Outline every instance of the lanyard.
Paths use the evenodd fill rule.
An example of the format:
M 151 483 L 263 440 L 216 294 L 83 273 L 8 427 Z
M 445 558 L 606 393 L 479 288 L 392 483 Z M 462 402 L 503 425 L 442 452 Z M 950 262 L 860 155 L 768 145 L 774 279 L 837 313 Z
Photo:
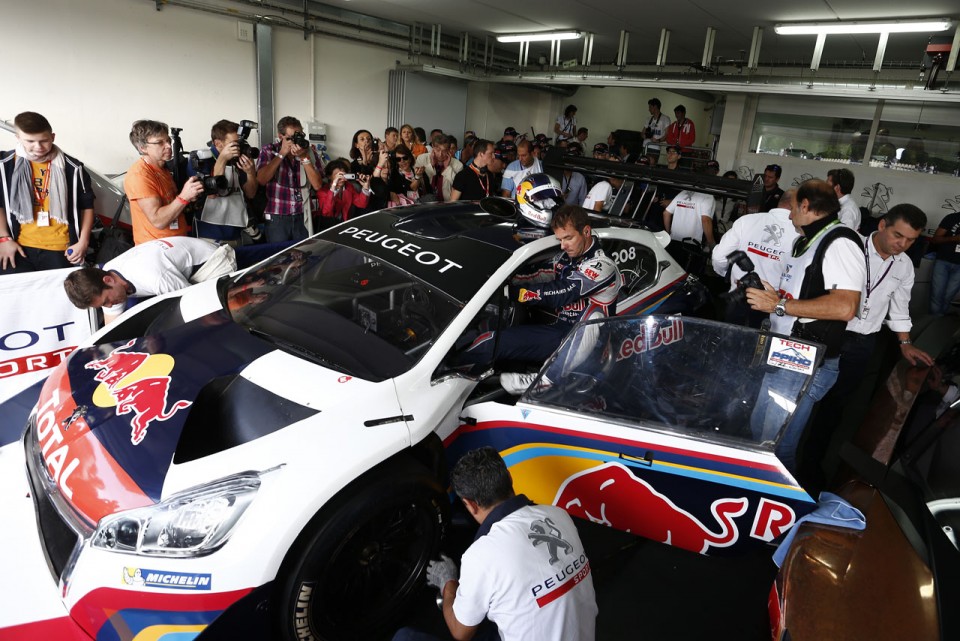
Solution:
M 792 251 L 792 257 L 796 258 L 802 256 L 807 250 L 813 244 L 826 232 L 839 223 L 839 220 L 834 220 L 822 229 L 808 242 L 807 242 L 799 252 L 797 250 L 797 246 L 802 239 L 803 238 L 799 238 Z
M 485 176 L 486 180 L 484 182 L 484 177 L 482 177 L 480 172 L 475 165 L 471 165 L 480 185 L 484 190 L 485 196 L 490 196 L 490 179 L 489 174 Z
M 42 163 L 36 163 L 37 165 L 41 165 L 40 170 L 43 177 L 41 186 L 37 187 L 34 181 L 34 190 L 36 198 L 36 204 L 42 208 L 45 198 L 49 193 L 48 189 L 51 170 L 51 163 L 48 161 L 46 170 L 44 171 L 42 167 Z
M 870 258 L 868 249 L 870 240 L 873 236 L 872 234 L 867 239 L 864 246 L 864 250 L 866 269 L 866 295 L 863 307 L 869 310 L 869 299 L 872 292 L 876 290 L 886 277 L 891 269 L 894 261 L 892 257 L 886 269 L 876 283 L 871 284 L 870 265 Z

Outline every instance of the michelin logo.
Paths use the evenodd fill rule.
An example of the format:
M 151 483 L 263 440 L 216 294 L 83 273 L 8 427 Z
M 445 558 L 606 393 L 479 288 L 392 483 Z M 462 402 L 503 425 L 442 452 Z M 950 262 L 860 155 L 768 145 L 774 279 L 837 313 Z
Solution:
M 172 589 L 195 590 L 211 590 L 211 574 L 180 573 L 168 572 L 148 569 L 123 567 L 123 580 L 126 585 L 140 587 L 150 587 Z

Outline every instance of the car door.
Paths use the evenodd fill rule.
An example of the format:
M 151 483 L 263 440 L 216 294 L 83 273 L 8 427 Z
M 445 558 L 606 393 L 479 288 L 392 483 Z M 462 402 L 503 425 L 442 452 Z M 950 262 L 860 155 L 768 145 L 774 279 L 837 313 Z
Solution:
M 580 517 L 700 553 L 728 552 L 773 541 L 815 504 L 777 458 L 774 450 L 780 433 L 820 360 L 819 347 L 727 324 L 675 316 L 612 318 L 578 325 L 522 398 L 477 403 L 464 409 L 458 429 L 443 435 L 450 463 L 469 449 L 490 444 L 501 452 L 511 471 L 516 489 L 539 503 L 555 504 Z

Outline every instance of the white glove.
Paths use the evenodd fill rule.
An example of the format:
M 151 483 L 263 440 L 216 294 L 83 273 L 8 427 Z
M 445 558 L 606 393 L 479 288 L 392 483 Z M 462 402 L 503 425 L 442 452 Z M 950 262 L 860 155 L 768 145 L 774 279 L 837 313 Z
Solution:
M 457 580 L 459 576 L 458 570 L 454 561 L 449 557 L 445 555 L 441 555 L 441 559 L 430 561 L 427 571 L 427 583 L 436 588 L 442 592 L 447 582 L 453 580 Z

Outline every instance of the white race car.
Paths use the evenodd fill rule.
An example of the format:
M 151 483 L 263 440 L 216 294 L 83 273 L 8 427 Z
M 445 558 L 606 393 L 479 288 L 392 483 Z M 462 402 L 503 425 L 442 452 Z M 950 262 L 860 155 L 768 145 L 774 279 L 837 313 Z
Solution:
M 665 539 L 700 552 L 751 541 L 769 541 L 812 504 L 760 438 L 751 438 L 743 423 L 750 410 L 734 399 L 753 394 L 776 367 L 790 378 L 779 399 L 794 401 L 815 367 L 815 348 L 758 342 L 756 332 L 673 316 L 641 319 L 638 314 L 685 311 L 701 302 L 698 288 L 670 258 L 657 235 L 627 226 L 599 225 L 594 231 L 625 277 L 615 320 L 578 326 L 577 332 L 592 331 L 594 349 L 570 356 L 569 339 L 545 367 L 539 382 L 518 402 L 489 383 L 496 379 L 463 373 L 455 359 L 462 337 L 520 322 L 506 294 L 510 276 L 558 253 L 554 236 L 521 243 L 512 205 L 498 198 L 480 202 L 384 210 L 344 222 L 240 274 L 140 303 L 77 350 L 46 380 L 20 442 L 0 447 L 0 489 L 5 520 L 0 567 L 23 588 L 5 599 L 0 638 L 155 639 L 219 638 L 336 639 L 368 638 L 393 620 L 416 590 L 444 532 L 447 508 L 445 444 L 453 457 L 467 447 L 492 443 L 505 454 L 520 490 L 539 501 L 558 502 L 577 515 L 636 532 L 639 520 L 623 513 L 642 494 L 656 517 L 670 518 Z M 674 393 L 701 403 L 678 418 Z M 652 357 L 672 355 L 677 371 L 652 369 Z M 807 367 L 783 359 L 798 349 L 812 359 Z M 697 496 L 690 489 L 707 482 L 720 489 Z M 718 533 L 703 525 L 711 514 L 723 524 Z M 706 373 L 719 385 L 697 390 Z M 683 486 L 681 494 L 666 496 L 673 481 Z

